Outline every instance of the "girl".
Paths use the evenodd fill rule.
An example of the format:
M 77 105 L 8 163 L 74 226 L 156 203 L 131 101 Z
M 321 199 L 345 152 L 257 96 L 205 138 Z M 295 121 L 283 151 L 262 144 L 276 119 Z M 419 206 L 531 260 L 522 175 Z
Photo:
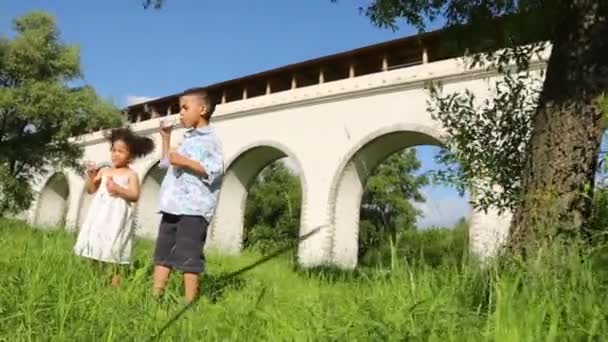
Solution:
M 129 164 L 136 158 L 147 155 L 154 150 L 154 143 L 150 138 L 137 136 L 129 128 L 119 128 L 111 131 L 107 139 L 110 143 L 111 149 L 111 167 L 100 169 L 90 165 L 87 170 L 86 190 L 90 194 L 95 193 L 90 205 L 86 218 L 80 228 L 74 251 L 77 255 L 113 265 L 130 264 L 132 240 L 131 218 L 132 204 L 138 200 L 140 193 L 139 180 L 137 174 L 129 168 Z M 120 275 L 116 268 L 112 278 L 112 286 L 117 287 L 120 283 Z

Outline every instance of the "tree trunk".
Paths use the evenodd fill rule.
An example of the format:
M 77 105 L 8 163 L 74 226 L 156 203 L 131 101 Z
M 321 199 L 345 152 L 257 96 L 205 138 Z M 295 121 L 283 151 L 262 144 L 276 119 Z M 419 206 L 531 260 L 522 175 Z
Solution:
M 511 229 L 511 247 L 518 251 L 532 250 L 544 241 L 551 241 L 563 232 L 581 234 L 590 215 L 593 186 L 602 131 L 602 117 L 599 99 L 608 88 L 608 0 L 570 0 L 563 3 L 564 11 L 552 41 L 553 45 L 538 109 L 533 120 L 533 130 L 522 180 L 523 197 L 520 207 L 515 211 Z

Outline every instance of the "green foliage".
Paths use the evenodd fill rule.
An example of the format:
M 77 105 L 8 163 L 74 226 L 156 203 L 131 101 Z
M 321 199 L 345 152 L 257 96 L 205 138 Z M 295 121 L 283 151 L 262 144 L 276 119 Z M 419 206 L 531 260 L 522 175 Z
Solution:
M 608 130 L 608 95 L 606 94 L 605 93 L 602 97 L 601 101 L 601 105 L 603 116 L 603 123 L 605 131 L 607 128 Z
M 564 1 L 555 2 L 534 0 L 465 1 L 459 0 L 409 1 L 375 0 L 360 8 L 360 12 L 370 18 L 371 22 L 377 26 L 397 30 L 401 21 L 414 26 L 421 32 L 426 31 L 428 27 L 439 21 L 448 29 L 443 32 L 445 38 L 441 41 L 440 51 L 450 53 L 466 51 L 473 54 L 474 64 L 482 63 L 489 58 L 498 61 L 499 69 L 513 60 L 522 69 L 527 69 L 530 54 L 542 51 L 546 47 L 536 42 L 546 41 L 554 31 L 564 7 Z M 499 52 L 495 50 L 502 48 L 508 49 Z
M 409 263 L 412 259 L 396 261 L 393 269 L 366 268 L 351 272 L 294 272 L 290 259 L 276 259 L 227 282 L 221 280 L 221 276 L 254 262 L 260 255 L 248 252 L 233 258 L 208 255 L 208 272 L 202 279 L 202 299 L 165 331 L 160 341 L 363 341 L 369 340 L 390 341 L 410 340 L 415 341 L 571 341 L 602 340 L 608 330 L 605 309 L 608 305 L 608 274 L 603 260 L 572 249 L 546 251 L 545 256 L 526 262 L 505 262 L 481 268 L 447 251 L 433 268 L 421 263 Z M 151 298 L 151 258 L 153 243 L 137 240 L 133 266 L 128 268 L 119 289 L 108 287 L 109 275 L 71 252 L 75 237 L 64 232 L 36 231 L 18 222 L 0 222 L 0 339 L 6 341 L 145 341 L 184 306 L 180 301 L 183 290 L 180 277 L 172 277 L 167 290 L 167 298 L 159 302 Z M 437 232 L 411 231 L 411 241 L 434 241 Z
M 383 244 L 387 244 L 390 239 L 395 240 L 400 232 L 416 228 L 416 218 L 422 214 L 412 205 L 411 201 L 424 202 L 425 198 L 420 192 L 420 188 L 428 184 L 428 179 L 426 175 L 415 175 L 422 165 L 417 158 L 415 149 L 408 149 L 392 155 L 379 165 L 368 178 L 362 200 L 360 215 L 359 240 L 359 256 L 362 257 L 367 253 Z
M 9 212 L 17 212 L 23 208 L 27 208 L 33 199 L 33 193 L 27 177 L 20 175 L 16 177 L 12 175 L 10 171 L 6 165 L 0 164 L 0 218 L 2 213 Z
M 462 193 L 468 190 L 473 194 L 471 203 L 475 208 L 486 209 L 491 207 L 513 210 L 518 206 L 521 193 L 521 177 L 526 161 L 525 153 L 532 133 L 532 118 L 536 110 L 536 102 L 540 93 L 541 81 L 528 71 L 515 74 L 508 72 L 501 79 L 497 80 L 489 91 L 490 95 L 482 101 L 478 100 L 473 92 L 467 91 L 443 94 L 440 86 L 431 86 L 431 96 L 428 102 L 428 110 L 435 119 L 442 123 L 448 132 L 447 148 L 441 151 L 437 159 L 438 163 L 444 165 L 444 169 L 433 172 L 433 179 L 437 182 L 454 186 Z M 498 186 L 503 190 L 498 193 L 493 186 Z
M 43 12 L 32 12 L 14 20 L 13 25 L 16 36 L 12 39 L 0 37 L 0 215 L 9 212 L 18 212 L 28 207 L 33 195 L 28 183 L 36 175 L 54 169 L 69 167 L 78 168 L 76 162 L 82 150 L 70 138 L 80 134 L 122 124 L 121 116 L 114 106 L 101 100 L 90 86 L 70 87 L 69 83 L 77 80 L 82 76 L 78 46 L 61 43 L 59 31 L 52 16 Z
M 598 238 L 602 241 L 608 241 L 608 188 L 605 186 L 600 186 L 594 191 L 592 213 L 589 224 L 592 232 L 595 235 L 594 238 Z
M 394 264 L 396 259 L 407 262 L 408 264 L 432 267 L 438 267 L 445 263 L 446 259 L 457 263 L 465 260 L 468 256 L 468 233 L 469 225 L 463 217 L 455 226 L 450 228 L 442 227 L 437 227 L 417 230 L 415 229 L 408 229 L 401 232 L 396 239 L 380 245 L 376 248 L 369 251 L 360 261 L 362 265 L 384 268 Z
M 245 211 L 245 233 L 244 246 L 264 252 L 273 249 L 286 246 L 297 238 L 299 234 L 299 222 L 301 207 L 301 187 L 299 177 L 291 173 L 281 161 L 277 161 L 268 166 L 261 172 L 256 181 L 250 188 Z
M 421 30 L 425 30 L 429 23 L 441 18 L 449 25 L 469 24 L 478 25 L 499 17 L 511 16 L 515 14 L 537 12 L 543 9 L 546 14 L 545 23 L 555 20 L 554 15 L 558 4 L 551 5 L 544 1 L 532 0 L 469 1 L 453 0 L 413 1 L 373 0 L 365 7 L 360 8 L 371 20 L 375 24 L 381 27 L 386 27 L 394 29 L 398 28 L 398 20 L 403 20 Z M 527 27 L 521 27 L 520 31 Z
M 607 160 L 608 156 L 605 151 L 600 151 L 598 174 L 596 177 L 597 180 L 593 197 L 592 214 L 589 222 L 589 226 L 594 239 L 603 242 L 608 241 L 608 184 L 606 184 L 606 172 L 608 172 L 608 165 Z M 604 130 L 608 129 L 608 96 L 604 95 L 602 98 L 602 108 L 604 123 Z M 604 140 L 606 140 L 606 133 L 604 133 Z

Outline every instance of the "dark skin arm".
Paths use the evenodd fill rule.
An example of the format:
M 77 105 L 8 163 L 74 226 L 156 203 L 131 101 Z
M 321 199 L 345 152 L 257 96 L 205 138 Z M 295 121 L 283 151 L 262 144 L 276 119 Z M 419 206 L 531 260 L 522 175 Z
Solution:
M 207 173 L 203 166 L 198 162 L 190 159 L 176 152 L 170 152 L 170 142 L 172 129 L 169 127 L 165 128 L 161 126 L 160 131 L 162 142 L 162 156 L 168 159 L 169 163 L 173 166 L 179 168 L 188 169 L 190 170 L 199 176 L 203 177 L 207 177 Z
M 203 177 L 207 177 L 207 173 L 204 167 L 198 162 L 190 159 L 176 152 L 170 152 L 168 155 L 168 159 L 170 164 L 175 167 L 182 168 L 190 170 L 199 176 Z
M 111 177 L 107 179 L 107 184 L 106 184 L 108 192 L 113 196 L 120 197 L 130 202 L 134 202 L 139 199 L 140 191 L 139 181 L 138 177 L 136 173 L 131 171 L 129 174 L 129 182 L 126 188 L 119 185 L 114 182 Z
M 88 194 L 90 194 L 95 193 L 98 189 L 101 182 L 101 179 L 105 171 L 104 170 L 92 169 L 88 169 L 87 172 L 87 178 L 85 184 L 85 188 Z

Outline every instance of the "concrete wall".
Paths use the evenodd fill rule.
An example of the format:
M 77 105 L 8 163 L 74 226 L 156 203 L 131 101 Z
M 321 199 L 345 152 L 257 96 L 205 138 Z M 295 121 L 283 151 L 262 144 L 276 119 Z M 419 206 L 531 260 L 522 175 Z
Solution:
M 158 212 L 158 200 L 161 183 L 166 171 L 159 168 L 157 164 L 154 164 L 146 173 L 141 181 L 142 183 L 140 191 L 140 199 L 134 212 L 135 212 L 134 222 L 136 226 L 136 234 L 142 237 L 151 239 L 155 239 L 157 235 L 157 229 L 160 223 L 161 216 Z
M 303 193 L 300 233 L 304 234 L 318 227 L 323 229 L 299 245 L 298 256 L 301 264 L 308 266 L 332 263 L 349 269 L 357 264 L 358 217 L 362 191 L 369 172 L 388 155 L 402 148 L 424 144 L 440 145 L 446 136 L 444 130 L 426 111 L 427 91 L 423 88 L 428 80 L 442 80 L 445 92 L 469 88 L 481 98 L 486 96 L 489 83 L 495 75 L 488 71 L 466 69 L 459 59 L 438 62 L 378 73 L 249 99 L 218 106 L 213 122 L 223 142 L 226 172 L 216 216 L 212 224 L 206 248 L 236 254 L 242 247 L 244 205 L 249 187 L 257 174 L 272 161 L 285 156 L 291 157 L 299 167 Z M 138 235 L 154 239 L 158 222 L 156 211 L 159 183 L 162 176 L 154 167 L 160 158 L 158 150 L 144 160 L 138 160 L 133 166 L 142 181 L 142 198 L 137 209 Z M 42 189 L 38 207 L 39 216 L 54 220 L 50 208 L 61 208 L 61 201 L 67 201 L 68 207 L 66 219 L 68 226 L 76 226 L 86 204 L 83 194 L 84 178 L 67 171 L 70 197 L 55 196 L 47 183 Z M 471 249 L 481 256 L 493 254 L 508 228 L 508 216 L 498 216 L 494 213 L 472 212 Z M 109 158 L 108 145 L 99 133 L 78 138 L 85 148 L 85 159 L 105 160 Z M 155 138 L 159 147 L 158 118 L 133 125 L 135 131 Z M 174 136 L 174 146 L 179 143 L 182 134 L 178 131 Z

